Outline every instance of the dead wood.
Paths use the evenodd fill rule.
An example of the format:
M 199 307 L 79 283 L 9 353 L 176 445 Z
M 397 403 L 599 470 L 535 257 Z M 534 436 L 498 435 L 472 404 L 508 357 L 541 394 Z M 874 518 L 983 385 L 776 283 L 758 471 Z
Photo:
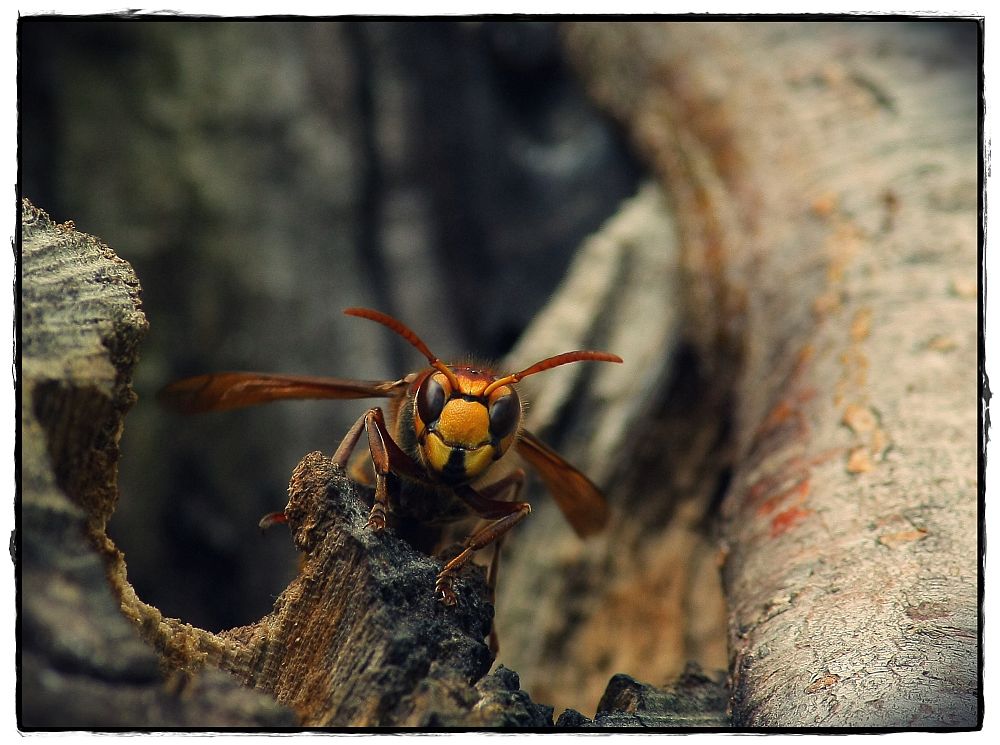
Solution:
M 241 687 L 231 676 L 207 670 L 184 686 L 161 670 L 160 659 L 121 613 L 122 598 L 113 593 L 108 573 L 125 572 L 120 556 L 103 531 L 117 501 L 118 442 L 124 414 L 134 401 L 129 379 L 147 324 L 141 308 L 139 285 L 130 266 L 99 241 L 66 225 L 53 224 L 46 214 L 24 201 L 21 221 L 20 518 L 15 544 L 19 566 L 20 627 L 18 723 L 23 728 L 186 727 L 276 726 L 294 724 L 294 717 L 268 697 Z
M 493 661 L 484 639 L 490 628 L 492 609 L 485 601 L 486 589 L 482 571 L 471 566 L 457 583 L 458 605 L 449 608 L 436 601 L 433 587 L 441 562 L 419 553 L 390 532 L 375 534 L 366 525 L 371 498 L 331 464 L 330 457 L 318 452 L 306 456 L 292 475 L 286 512 L 294 542 L 303 555 L 299 574 L 275 602 L 274 611 L 256 624 L 223 632 L 211 658 L 249 685 L 271 691 L 279 701 L 293 707 L 305 726 L 486 727 L 551 725 L 552 708 L 540 706 L 486 675 Z

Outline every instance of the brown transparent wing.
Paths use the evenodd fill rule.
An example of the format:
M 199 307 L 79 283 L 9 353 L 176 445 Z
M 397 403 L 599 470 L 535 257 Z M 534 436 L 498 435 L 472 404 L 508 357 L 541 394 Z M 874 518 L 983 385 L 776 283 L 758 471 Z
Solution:
M 585 537 L 598 532 L 606 525 L 608 518 L 608 506 L 602 493 L 587 477 L 567 462 L 557 453 L 528 431 L 522 430 L 516 446 L 520 455 L 536 469 L 561 510 L 578 535 Z
M 406 391 L 408 379 L 393 381 L 368 381 L 307 376 L 238 372 L 223 372 L 192 377 L 173 382 L 159 392 L 158 399 L 165 405 L 179 412 L 188 414 L 212 411 L 223 411 L 256 405 L 278 400 L 295 399 L 349 399 L 402 396 Z

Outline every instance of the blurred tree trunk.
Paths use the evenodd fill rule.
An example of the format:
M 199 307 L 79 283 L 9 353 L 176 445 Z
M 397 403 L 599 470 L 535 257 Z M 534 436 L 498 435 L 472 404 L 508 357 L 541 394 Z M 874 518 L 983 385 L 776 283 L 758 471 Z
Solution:
M 505 544 L 497 594 L 500 661 L 519 672 L 525 687 L 537 700 L 594 714 L 611 676 L 622 673 L 657 685 L 681 675 L 690 661 L 711 672 L 726 668 L 725 612 L 710 517 L 730 464 L 728 437 L 730 372 L 710 376 L 684 340 L 685 311 L 679 279 L 680 255 L 675 223 L 661 187 L 647 183 L 601 231 L 585 242 L 561 287 L 508 358 L 506 366 L 515 370 L 558 349 L 586 348 L 607 349 L 623 357 L 623 365 L 574 365 L 524 380 L 528 425 L 605 488 L 612 510 L 611 524 L 602 534 L 584 541 L 577 538 L 542 488 L 534 489 L 533 513 Z
M 734 725 L 746 726 L 976 726 L 978 710 L 976 263 L 978 239 L 977 25 L 966 23 L 582 24 L 569 28 L 566 45 L 593 94 L 624 124 L 668 195 L 679 238 L 681 329 L 720 386 L 732 386 L 732 474 L 722 513 Z M 633 555 L 620 562 L 647 576 L 655 569 Z M 682 443 L 659 442 L 665 454 Z M 638 593 L 631 602 L 649 605 Z

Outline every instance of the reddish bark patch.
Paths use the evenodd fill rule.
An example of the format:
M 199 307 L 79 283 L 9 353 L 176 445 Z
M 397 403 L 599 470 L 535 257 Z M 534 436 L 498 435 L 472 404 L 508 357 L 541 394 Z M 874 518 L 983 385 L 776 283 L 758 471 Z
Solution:
M 761 516 L 769 514 L 773 512 L 785 501 L 790 498 L 795 498 L 795 504 L 798 505 L 804 502 L 810 491 L 810 483 L 808 477 L 804 477 L 791 487 L 780 492 L 769 498 L 761 504 L 756 513 Z
M 783 534 L 790 528 L 800 522 L 813 513 L 814 511 L 795 505 L 775 516 L 771 522 L 771 537 L 773 538 Z

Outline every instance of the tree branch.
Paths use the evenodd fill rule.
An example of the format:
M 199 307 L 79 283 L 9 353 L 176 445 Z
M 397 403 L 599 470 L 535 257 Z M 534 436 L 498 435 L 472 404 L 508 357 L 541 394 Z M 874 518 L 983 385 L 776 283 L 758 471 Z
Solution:
M 567 44 L 593 95 L 621 120 L 669 195 L 681 240 L 686 334 L 712 369 L 737 373 L 728 383 L 733 394 L 734 471 L 723 509 L 734 723 L 741 726 L 975 726 L 983 714 L 979 705 L 975 398 L 977 197 L 976 24 L 964 22 L 928 24 L 630 24 L 572 27 Z

